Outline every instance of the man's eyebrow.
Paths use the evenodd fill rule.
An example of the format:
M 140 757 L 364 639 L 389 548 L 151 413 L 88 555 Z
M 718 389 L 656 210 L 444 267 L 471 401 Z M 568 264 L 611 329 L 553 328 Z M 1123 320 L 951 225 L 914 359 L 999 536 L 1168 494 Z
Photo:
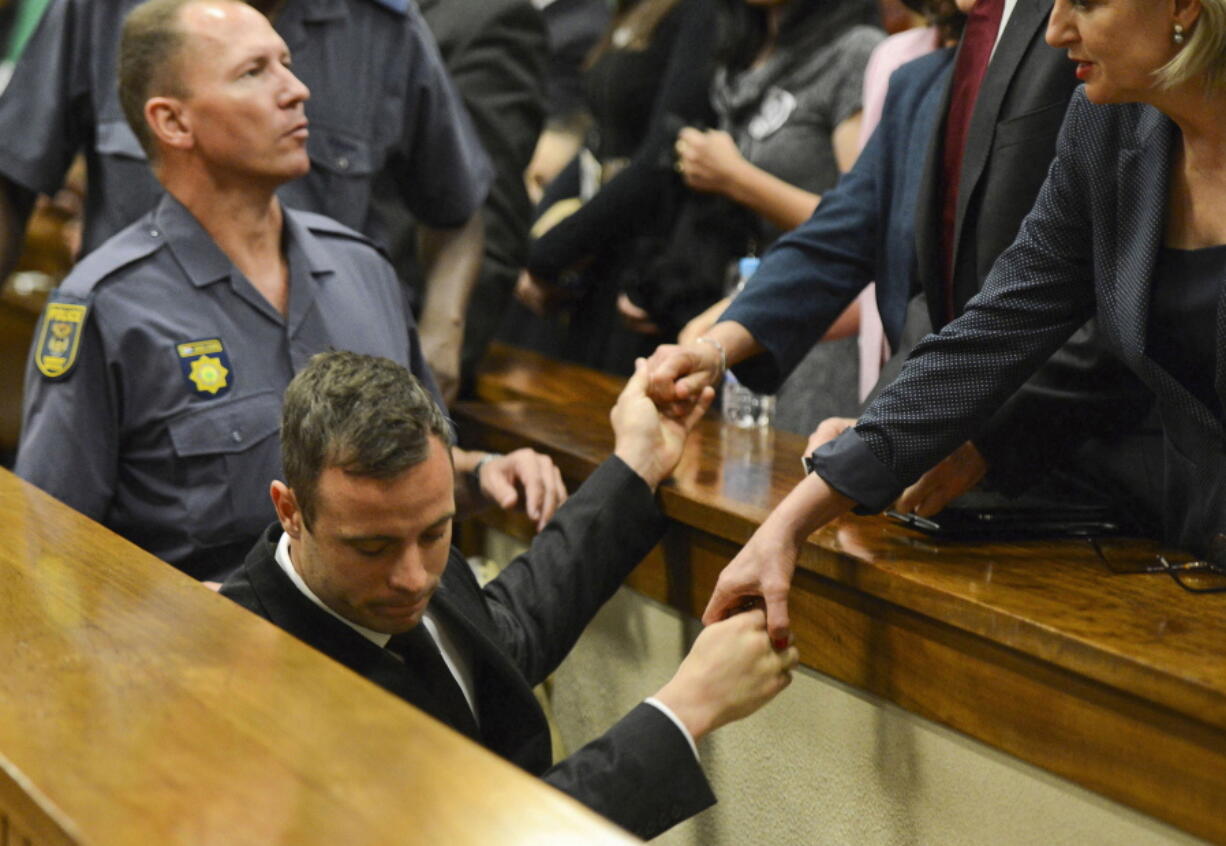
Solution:
M 455 518 L 457 512 L 453 511 L 443 515 L 425 528 L 428 529 L 438 528 Z
M 393 542 L 401 539 L 395 536 L 377 534 L 365 535 L 340 536 L 341 542 L 349 544 L 371 542 Z M 455 518 L 457 512 L 453 511 L 440 516 L 433 522 L 424 527 L 423 531 L 427 531 L 441 527 Z
M 349 544 L 355 544 L 371 542 L 393 542 L 399 540 L 395 536 L 373 534 L 371 535 L 358 535 L 346 536 L 342 535 L 339 539 L 344 543 Z

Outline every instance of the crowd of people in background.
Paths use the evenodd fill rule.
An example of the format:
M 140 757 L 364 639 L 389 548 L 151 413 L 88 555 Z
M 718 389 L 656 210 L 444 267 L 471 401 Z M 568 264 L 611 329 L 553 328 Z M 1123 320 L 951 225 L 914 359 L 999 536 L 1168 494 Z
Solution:
M 158 556 L 276 622 L 647 837 L 712 801 L 691 749 L 695 738 L 769 701 L 795 666 L 787 598 L 799 548 L 815 528 L 853 508 L 932 515 L 969 490 L 1108 501 L 1143 531 L 1226 567 L 1226 462 L 1223 288 L 1226 264 L 1226 0 L 825 0 L 9 0 L 0 12 L 0 280 L 17 267 L 28 219 L 55 204 L 76 220 L 64 242 L 76 265 L 48 298 L 28 360 L 15 472 Z M 485 639 L 518 643 L 499 681 L 532 722 L 541 719 L 529 693 L 660 532 L 652 495 L 730 371 L 749 389 L 779 396 L 774 425 L 809 437 L 805 476 L 721 574 L 694 657 L 611 744 L 551 770 L 535 727 L 530 744 L 478 704 L 493 694 L 463 668 L 501 659 Z M 527 448 L 502 456 L 463 449 L 443 417 L 447 404 L 466 394 L 493 339 L 628 377 L 613 418 L 618 449 L 571 499 L 552 460 Z M 542 532 L 539 547 L 484 594 L 449 554 L 451 519 L 484 504 L 523 509 Z M 441 544 L 417 563 L 389 562 L 386 579 L 411 600 L 388 613 L 353 577 L 350 558 L 391 554 L 401 547 Z M 418 700 L 397 672 L 421 657 L 398 640 L 425 620 L 451 671 Z M 593 566 L 599 584 L 573 580 L 582 554 L 549 530 L 558 524 L 634 542 Z M 384 412 L 365 379 L 411 385 L 395 420 L 418 420 L 396 444 L 379 440 L 402 424 L 348 425 Z M 402 486 L 405 511 L 433 517 L 406 527 L 361 506 L 364 486 Z M 570 608 L 527 608 L 523 581 L 551 578 Z M 716 650 L 760 684 L 745 693 L 700 659 Z M 634 526 L 601 522 L 600 498 L 613 496 Z M 644 733 L 669 752 L 666 772 L 640 753 Z M 464 618 L 490 629 L 458 648 Z M 762 260 L 733 296 L 742 258 Z M 321 432 L 280 435 L 318 417 Z M 307 471 L 293 462 L 320 437 Z M 582 770 L 614 772 L 595 786 Z M 441 580 L 453 598 L 431 603 Z

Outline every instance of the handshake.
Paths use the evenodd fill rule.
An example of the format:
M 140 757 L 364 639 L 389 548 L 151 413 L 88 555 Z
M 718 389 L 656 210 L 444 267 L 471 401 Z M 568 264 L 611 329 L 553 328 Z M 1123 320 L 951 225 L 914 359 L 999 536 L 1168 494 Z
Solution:
M 798 650 L 786 640 L 772 644 L 761 603 L 742 598 L 742 602 L 708 623 L 671 680 L 654 697 L 669 708 L 697 739 L 723 725 L 746 716 L 762 707 L 790 683 L 791 671 L 798 663 Z M 709 407 L 715 395 L 711 384 L 699 385 L 687 396 L 658 401 L 649 392 L 651 380 L 647 361 L 640 359 L 610 414 L 615 440 L 614 454 L 639 475 L 654 491 L 673 471 L 681 457 L 687 436 Z

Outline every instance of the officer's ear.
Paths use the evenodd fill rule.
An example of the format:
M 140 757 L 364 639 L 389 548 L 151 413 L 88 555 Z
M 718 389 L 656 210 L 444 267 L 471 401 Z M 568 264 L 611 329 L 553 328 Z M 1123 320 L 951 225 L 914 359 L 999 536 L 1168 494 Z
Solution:
M 183 102 L 176 97 L 156 96 L 149 99 L 145 104 L 144 116 L 151 131 L 161 144 L 173 149 L 190 149 L 194 143 L 194 137 L 186 116 Z
M 284 532 L 293 540 L 300 540 L 303 527 L 302 514 L 292 490 L 283 482 L 274 480 L 270 485 L 270 495 L 280 523 Z

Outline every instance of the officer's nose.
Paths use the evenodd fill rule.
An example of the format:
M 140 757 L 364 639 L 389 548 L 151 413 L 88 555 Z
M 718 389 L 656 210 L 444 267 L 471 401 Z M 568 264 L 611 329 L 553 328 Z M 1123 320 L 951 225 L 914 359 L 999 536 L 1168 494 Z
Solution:
M 282 106 L 288 108 L 304 102 L 310 98 L 310 89 L 286 66 L 283 70 L 286 78 L 284 84 L 280 100 Z

